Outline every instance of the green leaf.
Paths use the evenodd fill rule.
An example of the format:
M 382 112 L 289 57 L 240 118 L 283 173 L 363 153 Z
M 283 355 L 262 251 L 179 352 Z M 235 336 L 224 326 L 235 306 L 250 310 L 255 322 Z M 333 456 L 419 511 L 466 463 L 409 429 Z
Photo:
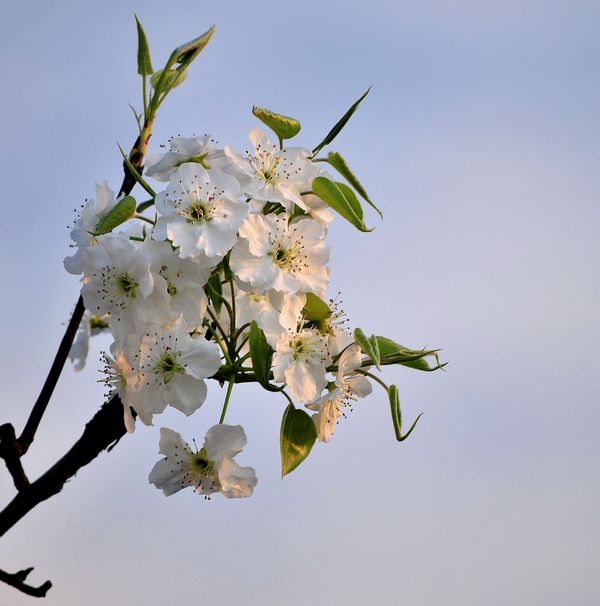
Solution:
M 312 183 L 312 191 L 327 204 L 362 232 L 369 232 L 373 230 L 368 228 L 364 225 L 362 208 L 358 200 L 350 188 L 344 184 L 334 182 L 325 177 L 316 177 Z
M 137 16 L 135 16 L 138 38 L 137 61 L 137 66 L 138 74 L 145 76 L 150 75 L 154 72 L 151 61 L 149 46 L 145 32 Z
M 156 90 L 160 86 L 162 90 L 170 90 L 180 84 L 187 78 L 187 71 L 180 71 L 172 69 L 160 70 L 156 72 L 151 76 L 150 81 L 151 86 Z M 164 78 L 163 76 L 163 72 L 165 72 Z
M 117 143 L 119 149 L 124 161 L 124 165 L 135 180 L 152 198 L 156 198 L 156 194 L 149 184 L 145 181 L 138 170 L 131 162 L 129 158 L 124 151 L 121 146 Z
M 210 276 L 207 282 L 206 288 L 206 292 L 208 297 L 212 303 L 214 309 L 217 315 L 219 315 L 222 307 L 222 289 L 220 273 L 218 272 Z
M 379 371 L 381 370 L 380 366 L 379 351 L 375 337 L 371 337 L 372 341 L 368 339 L 364 333 L 359 327 L 354 330 L 354 337 L 355 341 L 359 346 L 363 353 L 365 353 L 375 365 Z M 375 342 L 375 346 L 373 345 L 373 340 Z
M 371 86 L 366 91 L 348 110 L 330 131 L 319 145 L 313 149 L 313 156 L 326 145 L 332 142 L 342 129 L 356 110 L 362 101 L 367 95 L 369 93 Z
M 398 441 L 403 441 L 409 437 L 423 413 L 420 413 L 415 420 L 406 434 L 402 436 L 402 418 L 397 385 L 391 385 L 388 389 L 388 396 L 390 404 L 392 418 L 395 434 Z
M 299 466 L 308 456 L 316 440 L 317 436 L 315 426 L 311 417 L 305 411 L 295 408 L 291 402 L 284 412 L 281 425 L 280 441 L 282 477 L 288 474 Z
M 113 208 L 100 218 L 95 228 L 94 235 L 98 236 L 108 233 L 129 219 L 134 215 L 136 208 L 136 200 L 131 196 L 127 196 L 119 201 Z
M 424 371 L 433 371 L 444 367 L 447 363 L 440 364 L 436 349 L 428 350 L 429 349 L 416 350 L 405 347 L 396 343 L 390 339 L 380 336 L 375 337 L 379 349 L 380 363 L 385 365 L 394 364 L 398 364 Z M 434 366 L 430 366 L 427 360 L 428 357 L 433 357 L 436 363 Z
M 330 307 L 319 297 L 313 293 L 309 292 L 306 295 L 306 302 L 301 312 L 303 317 L 308 321 L 318 322 L 329 318 L 332 314 Z
M 383 218 L 383 214 L 375 204 L 371 200 L 366 192 L 356 177 L 347 164 L 344 158 L 337 152 L 330 152 L 327 157 L 327 162 L 335 168 L 350 183 L 363 199 L 377 211 L 381 218 Z
M 256 106 L 252 108 L 252 114 L 274 131 L 280 141 L 291 138 L 298 134 L 301 128 L 300 122 L 293 118 L 275 113 L 270 110 Z
M 260 385 L 272 391 L 272 387 L 269 383 L 269 376 L 271 368 L 273 355 L 273 351 L 267 341 L 263 331 L 258 326 L 255 320 L 251 322 L 249 333 L 249 341 L 250 355 L 252 362 L 252 366 L 257 379 Z
M 215 26 L 213 25 L 205 33 L 189 42 L 175 49 L 171 55 L 168 65 L 172 65 L 176 63 L 180 65 L 179 70 L 188 66 L 204 48 L 207 45 L 215 31 Z

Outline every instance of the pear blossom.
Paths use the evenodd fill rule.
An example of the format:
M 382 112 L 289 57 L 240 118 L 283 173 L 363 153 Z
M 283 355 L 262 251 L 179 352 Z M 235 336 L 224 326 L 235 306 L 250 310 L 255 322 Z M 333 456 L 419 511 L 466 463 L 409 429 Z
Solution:
M 144 244 L 144 249 L 150 255 L 152 272 L 162 278 L 160 289 L 156 287 L 146 302 L 146 306 L 152 309 L 153 315 L 146 315 L 147 321 L 163 325 L 167 325 L 182 316 L 184 321 L 193 329 L 200 327 L 206 314 L 207 304 L 207 298 L 203 288 L 209 278 L 211 271 L 210 265 L 206 263 L 206 259 L 182 259 L 168 242 L 159 242 L 148 239 Z
M 110 314 L 111 328 L 115 329 L 115 323 L 124 320 L 133 323 L 135 319 L 134 307 L 153 292 L 155 281 L 163 279 L 150 272 L 150 256 L 142 249 L 124 236 L 116 234 L 107 234 L 98 238 L 98 245 L 84 250 L 83 265 L 85 281 L 81 291 L 86 308 L 98 315 Z
M 135 372 L 135 368 L 132 364 L 131 360 L 132 356 L 131 349 L 128 350 L 116 341 L 112 343 L 110 350 L 110 355 L 104 352 L 103 359 L 105 365 L 103 370 L 105 377 L 101 380 L 107 388 L 107 392 L 105 398 L 107 401 L 116 395 L 118 395 L 124 407 L 124 423 L 126 428 L 129 433 L 133 432 L 135 428 L 135 421 L 131 411 L 131 398 L 132 390 L 136 389 L 139 383 L 139 375 Z
M 108 314 L 100 317 L 86 310 L 80 323 L 74 340 L 68 355 L 75 371 L 80 371 L 85 367 L 85 363 L 89 352 L 89 341 L 91 337 L 108 329 Z
M 253 129 L 249 136 L 254 148 L 254 154 L 246 153 L 246 157 L 240 157 L 230 146 L 225 146 L 225 153 L 235 171 L 235 175 L 240 180 L 243 192 L 248 196 L 260 202 L 278 202 L 284 206 L 288 212 L 292 212 L 295 204 L 302 208 L 306 208 L 300 193 L 310 189 L 313 179 L 322 173 L 309 158 L 311 154 L 310 150 L 301 148 L 291 148 L 279 150 L 260 129 Z
M 209 135 L 205 135 L 188 138 L 182 137 L 173 137 L 169 140 L 170 150 L 165 153 L 151 156 L 146 163 L 146 175 L 158 181 L 168 181 L 171 175 L 184 163 L 196 163 L 207 169 L 217 168 L 222 169 L 228 162 L 223 150 L 215 149 L 215 140 Z
M 114 193 L 108 186 L 106 181 L 103 183 L 96 183 L 96 196 L 94 200 L 86 201 L 75 221 L 70 236 L 74 243 L 72 246 L 77 247 L 77 250 L 73 256 L 65 258 L 63 262 L 65 268 L 67 272 L 77 275 L 83 272 L 82 264 L 83 252 L 88 246 L 94 246 L 97 242 L 94 232 L 101 218 L 115 206 L 117 202 L 114 197 Z
M 136 358 L 139 374 L 137 389 L 131 395 L 129 401 L 145 424 L 151 424 L 153 415 L 162 413 L 168 404 L 189 416 L 203 404 L 207 395 L 207 388 L 204 379 L 214 375 L 220 366 L 220 350 L 217 344 L 202 338 L 191 338 L 189 328 L 180 316 L 173 324 L 170 330 L 164 330 L 157 326 L 149 328 L 142 338 Z
M 231 268 L 241 281 L 250 284 L 249 289 L 253 288 L 263 292 L 273 289 L 289 294 L 300 292 L 314 292 L 319 295 L 323 294 L 327 286 L 329 278 L 329 270 L 326 266 L 331 250 L 325 245 L 323 229 L 318 223 L 310 219 L 301 219 L 291 223 L 289 215 L 283 214 L 277 215 L 250 214 L 240 228 L 240 240 L 232 250 L 230 262 Z
M 327 339 L 316 328 L 302 328 L 295 331 L 285 331 L 278 340 L 273 358 L 273 374 L 275 382 L 285 382 L 294 398 L 301 402 L 309 402 L 319 397 L 321 393 L 327 384 L 326 369 L 331 360 L 327 345 Z
M 195 453 L 178 433 L 168 428 L 161 428 L 160 433 L 159 452 L 166 456 L 155 464 L 149 475 L 149 482 L 153 484 L 167 496 L 171 495 L 188 486 L 193 487 L 197 493 L 204 494 L 206 499 L 212 493 L 219 492 L 228 498 L 250 497 L 258 481 L 253 467 L 241 467 L 233 459 L 246 445 L 247 439 L 242 427 L 219 424 L 210 428 L 206 434 L 203 447 Z
M 372 392 L 372 385 L 365 376 L 355 372 L 361 365 L 361 351 L 357 344 L 353 344 L 342 353 L 338 361 L 338 367 L 334 387 L 328 394 L 305 406 L 318 412 L 313 417 L 319 441 L 329 442 L 334 433 L 337 420 L 342 414 L 341 408 L 347 406 L 356 399 L 365 397 Z
M 175 247 L 180 247 L 179 255 L 183 258 L 205 256 L 214 259 L 214 265 L 231 249 L 237 239 L 237 233 L 248 212 L 247 204 L 239 200 L 239 184 L 235 178 L 220 171 L 208 171 L 198 164 L 187 163 L 182 165 L 171 176 L 168 188 L 156 195 L 155 206 L 160 216 L 153 230 L 153 238 L 157 240 L 170 239 Z

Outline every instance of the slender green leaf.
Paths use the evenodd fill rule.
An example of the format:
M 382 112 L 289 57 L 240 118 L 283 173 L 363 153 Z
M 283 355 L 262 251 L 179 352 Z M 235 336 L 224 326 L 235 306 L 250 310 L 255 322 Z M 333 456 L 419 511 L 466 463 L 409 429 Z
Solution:
M 143 178 L 136 168 L 132 163 L 120 145 L 117 143 L 119 149 L 124 161 L 125 166 L 138 184 L 149 193 L 152 198 L 156 198 L 156 193 L 151 187 Z
M 210 276 L 207 282 L 206 289 L 206 293 L 213 306 L 214 309 L 217 315 L 219 315 L 222 307 L 222 299 L 223 301 L 222 289 L 220 273 L 218 272 Z
M 249 342 L 250 354 L 252 362 L 252 366 L 257 379 L 260 385 L 272 391 L 272 387 L 269 383 L 269 376 L 271 368 L 273 355 L 273 351 L 267 341 L 263 331 L 258 326 L 256 321 L 252 321 L 249 331 Z
M 135 16 L 138 38 L 137 61 L 137 66 L 138 74 L 145 76 L 151 75 L 154 71 L 152 66 L 149 46 L 145 32 L 142 25 L 137 16 Z
M 367 95 L 369 93 L 371 86 L 365 92 L 348 110 L 329 132 L 325 137 L 322 142 L 313 149 L 313 156 L 317 153 L 326 145 L 332 142 L 339 133 L 344 127 L 350 118 L 356 110 L 362 101 Z
M 295 408 L 291 402 L 284 412 L 281 425 L 280 441 L 282 477 L 294 470 L 307 458 L 316 440 L 317 436 L 315 426 L 311 417 L 305 411 Z
M 409 437 L 423 413 L 419 414 L 414 421 L 406 434 L 402 436 L 402 417 L 400 405 L 398 389 L 396 385 L 391 385 L 388 389 L 388 396 L 390 404 L 392 418 L 395 434 L 398 441 L 403 441 Z
M 378 335 L 375 339 L 379 348 L 380 363 L 385 365 L 394 364 L 398 364 L 424 371 L 433 371 L 444 367 L 447 363 L 440 364 L 436 349 L 429 350 L 429 349 L 416 350 L 405 347 L 396 343 L 390 339 Z M 435 365 L 431 367 L 426 359 L 430 357 L 435 358 Z
M 270 110 L 256 106 L 252 107 L 252 113 L 267 126 L 272 129 L 280 140 L 289 139 L 297 135 L 301 128 L 299 121 L 293 118 L 275 113 Z
M 372 341 L 365 336 L 364 332 L 359 328 L 354 329 L 354 337 L 355 341 L 359 346 L 364 354 L 366 354 L 379 370 L 381 370 L 380 365 L 379 354 L 379 350 L 378 346 L 374 347 Z
M 131 196 L 126 196 L 121 200 L 109 211 L 100 218 L 95 228 L 95 235 L 99 236 L 108 233 L 129 219 L 134 215 L 136 208 L 136 200 Z
M 369 204 L 377 211 L 381 218 L 383 218 L 383 214 L 375 204 L 371 200 L 366 192 L 356 177 L 347 164 L 344 158 L 337 152 L 330 152 L 327 157 L 327 162 L 333 166 L 354 188 L 365 201 Z
M 179 70 L 188 66 L 205 47 L 207 45 L 215 31 L 215 26 L 213 25 L 204 33 L 202 35 L 179 47 L 174 50 L 169 60 L 169 66 L 176 63 L 180 65 Z
M 312 191 L 327 204 L 362 232 L 369 232 L 373 230 L 368 228 L 364 225 L 362 209 L 356 197 L 350 188 L 344 184 L 334 182 L 325 177 L 316 177 L 312 183 Z
M 161 90 L 171 90 L 183 82 L 187 77 L 187 71 L 180 71 L 172 69 L 168 69 L 166 70 L 160 70 L 156 72 L 151 76 L 150 81 L 151 86 L 156 90 L 160 82 Z M 163 72 L 165 73 L 163 77 Z
M 327 319 L 332 315 L 332 311 L 328 305 L 319 297 L 313 293 L 310 292 L 306 294 L 306 302 L 301 313 L 305 320 L 315 322 L 321 321 Z

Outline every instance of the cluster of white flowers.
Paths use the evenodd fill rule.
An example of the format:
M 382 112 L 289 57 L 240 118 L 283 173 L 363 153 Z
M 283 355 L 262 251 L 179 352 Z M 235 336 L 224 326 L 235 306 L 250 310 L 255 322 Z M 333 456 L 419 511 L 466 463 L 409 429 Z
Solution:
M 361 365 L 361 351 L 332 310 L 317 321 L 307 311 L 309 299 L 324 304 L 329 280 L 327 230 L 334 213 L 311 192 L 314 178 L 329 176 L 312 159 L 309 149 L 275 146 L 258 128 L 250 132 L 253 151 L 240 156 L 229 146 L 219 150 L 210 136 L 171 139 L 169 152 L 150 157 L 145 174 L 167 185 L 155 195 L 151 216 L 129 214 L 146 229 L 134 231 L 129 221 L 105 234 L 97 228 L 120 203 L 106 183 L 96 185 L 96 198 L 83 207 L 70 234 L 77 251 L 64 262 L 68 272 L 82 275 L 82 296 L 87 312 L 71 355 L 78 369 L 84 365 L 91 320 L 111 331 L 114 342 L 104 357 L 108 397 L 120 396 L 127 431 L 133 431 L 136 417 L 147 425 L 169 405 L 189 416 L 207 400 L 207 378 L 241 383 L 258 375 L 249 334 L 255 324 L 270 351 L 266 380 L 273 388 L 287 389 L 292 399 L 317 412 L 313 416 L 317 439 L 329 442 L 342 407 L 351 399 L 369 394 L 371 388 L 366 377 L 355 372 Z M 166 457 L 153 468 L 149 479 L 168 495 L 190 484 L 203 494 L 219 491 L 227 497 L 250 496 L 257 481 L 252 468 L 241 468 L 231 459 L 247 441 L 242 429 L 221 424 L 207 432 L 205 446 L 195 454 L 173 430 L 162 428 L 160 450 Z

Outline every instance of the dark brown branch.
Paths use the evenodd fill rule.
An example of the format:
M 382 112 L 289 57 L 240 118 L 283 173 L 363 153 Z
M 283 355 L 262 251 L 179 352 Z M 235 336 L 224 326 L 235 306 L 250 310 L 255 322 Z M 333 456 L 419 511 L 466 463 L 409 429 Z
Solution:
M 5 508 L 0 514 L 0 536 L 10 529 L 32 509 L 43 501 L 60 492 L 66 482 L 76 474 L 78 470 L 89 463 L 104 450 L 119 440 L 126 432 L 123 417 L 123 406 L 120 399 L 116 396 L 106 403 L 87 424 L 81 436 L 69 451 L 55 464 L 39 478 L 21 490 Z
M 21 490 L 30 484 L 22 466 L 18 452 L 16 442 L 16 436 L 14 428 L 9 422 L 0 426 L 0 457 L 4 459 L 8 470 L 12 477 L 15 486 L 17 490 Z
M 0 581 L 1 581 L 11 586 L 28 595 L 36 597 L 45 597 L 48 590 L 52 587 L 52 583 L 49 581 L 44 582 L 41 586 L 35 587 L 28 585 L 24 582 L 29 574 L 33 571 L 33 567 L 31 567 L 11 574 L 0 569 Z
M 53 363 L 39 395 L 34 405 L 23 431 L 16 442 L 17 454 L 20 456 L 24 455 L 33 441 L 36 432 L 67 359 L 71 347 L 78 328 L 83 316 L 84 308 L 82 297 L 80 296 L 58 349 Z

